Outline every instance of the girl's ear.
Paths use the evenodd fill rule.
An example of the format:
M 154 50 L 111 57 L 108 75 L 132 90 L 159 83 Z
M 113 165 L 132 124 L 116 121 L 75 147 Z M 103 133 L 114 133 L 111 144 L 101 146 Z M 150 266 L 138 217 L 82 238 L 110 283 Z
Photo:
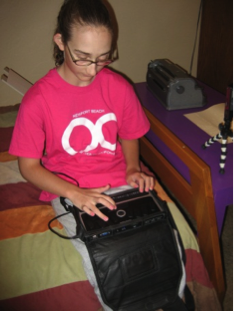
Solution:
M 60 50 L 63 51 L 64 51 L 65 48 L 62 40 L 62 35 L 58 33 L 59 34 L 55 34 L 53 38 L 55 43 L 56 43 Z

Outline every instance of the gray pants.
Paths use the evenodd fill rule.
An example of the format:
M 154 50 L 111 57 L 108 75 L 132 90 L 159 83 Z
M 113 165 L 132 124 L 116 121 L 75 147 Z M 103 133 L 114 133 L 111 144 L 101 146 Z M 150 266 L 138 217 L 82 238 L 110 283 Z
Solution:
M 94 288 L 94 290 L 102 306 L 105 311 L 112 311 L 112 309 L 105 304 L 104 303 L 101 297 L 101 296 L 93 269 L 89 256 L 87 249 L 84 243 L 79 239 L 72 239 L 71 241 L 76 249 L 80 254 L 82 256 L 83 262 L 83 266 L 88 279 L 90 283 Z M 76 222 L 72 214 L 68 214 L 60 218 L 59 220 L 63 226 L 66 231 L 68 236 L 75 236 L 76 234 Z M 65 212 L 65 208 L 60 204 L 60 200 L 61 199 L 57 198 L 52 201 L 52 205 L 56 215 L 60 215 Z

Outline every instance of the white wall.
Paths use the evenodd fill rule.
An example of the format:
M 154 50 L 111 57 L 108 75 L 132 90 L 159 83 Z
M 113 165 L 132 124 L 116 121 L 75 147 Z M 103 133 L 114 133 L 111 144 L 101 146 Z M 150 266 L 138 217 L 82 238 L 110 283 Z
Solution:
M 145 81 L 148 62 L 153 59 L 167 58 L 189 71 L 190 63 L 196 31 L 196 26 L 200 0 L 109 0 L 118 21 L 119 33 L 118 47 L 119 53 L 119 60 L 113 64 L 114 68 L 128 76 L 134 82 Z M 56 23 L 56 18 L 63 0 L 0 0 L 0 75 L 6 66 L 14 70 L 33 83 L 45 74 L 50 68 L 54 66 L 52 37 Z M 13 105 L 20 102 L 22 97 L 4 83 L 0 81 L 0 106 Z M 197 51 L 196 49 L 192 74 L 196 77 L 197 57 Z

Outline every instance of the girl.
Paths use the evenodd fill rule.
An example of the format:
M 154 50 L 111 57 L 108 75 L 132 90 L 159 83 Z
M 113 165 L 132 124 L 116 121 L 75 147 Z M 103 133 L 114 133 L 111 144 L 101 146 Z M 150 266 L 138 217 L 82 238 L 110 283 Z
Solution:
M 108 11 L 101 0 L 65 0 L 58 16 L 58 22 L 54 37 L 55 47 L 54 52 L 56 67 L 48 72 L 45 76 L 33 85 L 24 97 L 19 112 L 10 148 L 10 153 L 19 156 L 19 167 L 24 178 L 43 190 L 40 196 L 40 200 L 51 201 L 56 213 L 60 214 L 64 212 L 59 200 L 60 196 L 68 198 L 75 206 L 92 216 L 96 215 L 107 221 L 107 217 L 95 206 L 99 203 L 104 205 L 111 209 L 116 208 L 113 200 L 104 193 L 110 188 L 128 184 L 133 187 L 139 187 L 140 191 L 152 190 L 154 186 L 154 179 L 140 171 L 138 139 L 149 130 L 149 123 L 133 90 L 132 86 L 121 76 L 105 67 L 113 61 L 114 45 L 114 31 Z M 87 275 L 101 301 L 95 278 L 85 245 L 80 240 L 73 240 L 75 247 L 82 254 Z M 62 222 L 69 236 L 74 236 L 76 226 L 72 215 L 68 215 Z M 106 310 L 110 309 L 102 303 Z
M 58 23 L 54 37 L 55 47 L 55 57 L 57 68 L 53 69 L 35 84 L 24 97 L 16 124 L 10 150 L 12 154 L 19 156 L 19 164 L 22 175 L 43 190 L 41 200 L 52 200 L 59 195 L 68 198 L 80 209 L 91 215 L 96 214 L 102 218 L 106 219 L 96 207 L 96 203 L 101 203 L 112 209 L 116 207 L 111 198 L 102 194 L 107 189 L 125 184 L 147 190 L 152 189 L 154 185 L 153 179 L 142 173 L 139 166 L 138 138 L 144 135 L 149 129 L 149 124 L 136 97 L 131 86 L 119 75 L 104 67 L 111 63 L 113 54 L 113 28 L 106 7 L 98 0 L 69 0 L 64 2 L 58 17 Z M 65 174 L 78 181 L 79 188 L 71 179 L 51 172 Z

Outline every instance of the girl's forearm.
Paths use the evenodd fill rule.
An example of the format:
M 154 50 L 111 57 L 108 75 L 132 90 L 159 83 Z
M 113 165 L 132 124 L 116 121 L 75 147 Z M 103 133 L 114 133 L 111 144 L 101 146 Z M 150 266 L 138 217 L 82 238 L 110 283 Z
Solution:
M 108 190 L 110 186 L 108 185 L 97 188 L 91 189 L 85 189 L 64 180 L 46 169 L 40 164 L 40 160 L 35 159 L 23 158 L 19 158 L 19 164 L 20 170 L 24 178 L 32 183 L 38 187 L 42 190 L 49 192 L 58 196 L 65 197 L 71 200 L 74 205 L 90 215 L 97 215 L 104 220 L 107 221 L 108 219 L 96 206 L 98 203 L 103 205 L 110 209 L 115 209 L 116 207 L 114 200 L 108 196 L 102 193 Z
M 136 138 L 136 140 L 121 140 L 122 149 L 124 154 L 127 167 L 126 168 L 126 172 L 133 171 L 140 171 L 139 154 L 139 142 Z
M 25 179 L 33 184 L 42 190 L 46 191 L 59 196 L 71 198 L 71 193 L 77 189 L 78 187 L 60 178 L 45 168 L 41 165 L 39 160 L 35 159 L 19 158 L 19 167 L 22 175 Z

